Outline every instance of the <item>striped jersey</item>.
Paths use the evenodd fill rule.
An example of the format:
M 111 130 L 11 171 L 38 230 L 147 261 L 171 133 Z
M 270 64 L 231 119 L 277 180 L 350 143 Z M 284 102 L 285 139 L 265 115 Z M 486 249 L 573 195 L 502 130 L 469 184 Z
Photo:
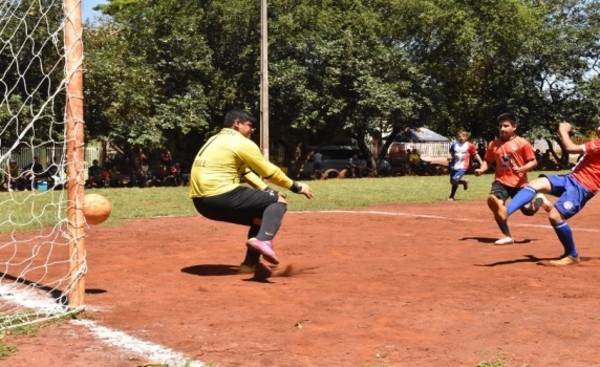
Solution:
M 470 167 L 471 161 L 471 157 L 478 152 L 475 147 L 472 143 L 465 141 L 463 144 L 458 141 L 454 141 L 449 148 L 449 152 L 452 158 L 450 169 L 453 170 L 466 170 Z

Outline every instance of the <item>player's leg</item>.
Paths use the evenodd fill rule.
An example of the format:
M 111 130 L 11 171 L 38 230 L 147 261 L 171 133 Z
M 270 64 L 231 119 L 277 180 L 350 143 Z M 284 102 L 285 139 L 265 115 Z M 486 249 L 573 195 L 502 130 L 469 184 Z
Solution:
M 253 189 L 245 186 L 241 186 L 229 192 L 221 195 L 204 198 L 195 198 L 193 201 L 198 212 L 209 219 L 250 226 L 258 226 L 260 220 L 260 226 L 255 236 L 261 236 L 261 229 L 264 228 L 263 232 L 273 231 L 273 236 L 281 223 L 282 216 L 285 212 L 285 202 L 280 204 L 280 197 L 275 193 Z M 264 237 L 251 237 L 245 242 L 248 249 L 258 252 L 268 261 L 277 265 L 278 260 L 273 249 L 272 238 Z M 251 254 L 247 256 L 248 260 L 253 259 L 255 255 Z M 266 210 L 272 205 L 276 205 L 273 210 Z M 264 214 L 265 212 L 269 213 L 265 218 Z M 282 212 L 281 204 L 284 208 Z M 248 233 L 253 233 L 252 230 Z
M 565 221 L 578 213 L 593 196 L 592 194 L 569 175 L 564 176 L 549 176 L 553 189 L 553 194 L 561 191 L 561 195 L 550 212 L 549 217 L 550 222 L 564 250 L 562 257 L 556 260 L 549 261 L 548 264 L 554 266 L 561 266 L 578 264 L 580 260 L 570 225 Z
M 564 219 L 555 206 L 551 211 L 549 216 L 550 222 L 564 250 L 563 254 L 558 260 L 549 260 L 548 265 L 559 266 L 572 265 L 580 262 L 579 255 L 575 245 L 574 239 L 571 227 Z
M 540 193 L 551 193 L 552 187 L 549 180 L 546 176 L 542 176 L 537 179 L 533 180 L 530 184 L 519 190 L 506 207 L 506 215 L 509 216 L 519 209 L 526 215 L 534 215 L 542 206 L 547 205 L 545 197 L 537 196 Z
M 458 188 L 458 182 L 460 178 L 460 176 L 456 177 L 457 175 L 457 171 L 455 170 L 451 170 L 450 172 L 450 176 L 451 192 L 448 200 L 453 201 L 455 195 Z
M 499 182 L 495 181 L 492 184 L 491 192 L 487 199 L 488 205 L 494 215 L 494 218 L 497 224 L 503 235 L 503 237 L 494 242 L 497 245 L 506 245 L 513 244 L 514 242 L 509 228 L 506 219 L 498 216 L 497 213 L 500 207 L 504 207 L 504 203 L 509 196 L 507 188 Z
M 256 267 L 260 260 L 261 253 L 253 249 L 247 247 L 245 258 L 239 267 L 239 273 L 254 273 Z M 255 237 L 258 233 L 260 229 L 261 221 L 260 219 L 256 218 L 253 222 L 248 231 L 247 238 L 248 239 Z
M 267 202 L 267 206 L 258 210 L 261 217 L 261 225 L 256 236 L 248 239 L 247 243 L 248 249 L 253 249 L 260 252 L 267 261 L 274 264 L 278 264 L 279 261 L 273 250 L 273 240 L 275 236 L 280 228 L 284 214 L 287 210 L 287 203 L 285 198 L 273 191 L 270 194 L 272 199 L 278 200 L 275 202 Z M 260 202 L 255 205 L 259 206 L 264 202 Z

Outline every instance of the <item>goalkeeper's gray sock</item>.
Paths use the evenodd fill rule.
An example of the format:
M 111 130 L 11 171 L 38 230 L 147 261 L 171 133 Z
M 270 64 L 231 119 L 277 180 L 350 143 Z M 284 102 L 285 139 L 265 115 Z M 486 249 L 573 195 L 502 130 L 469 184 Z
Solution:
M 287 209 L 287 205 L 281 202 L 277 202 L 268 206 L 263 213 L 262 222 L 259 232 L 256 237 L 259 240 L 264 241 L 268 241 L 272 240 L 278 231 L 281 225 L 283 217 Z

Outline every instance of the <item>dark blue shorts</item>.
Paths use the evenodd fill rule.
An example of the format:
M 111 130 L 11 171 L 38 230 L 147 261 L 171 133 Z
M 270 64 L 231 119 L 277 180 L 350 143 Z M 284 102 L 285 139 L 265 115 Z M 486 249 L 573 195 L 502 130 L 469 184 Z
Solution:
M 457 182 L 466 174 L 466 170 L 462 169 L 458 169 L 460 170 L 450 170 L 450 179 L 453 181 Z
M 566 219 L 570 218 L 582 210 L 585 205 L 594 195 L 569 174 L 565 175 L 553 175 L 551 176 L 541 175 L 550 181 L 551 185 L 551 194 L 560 198 L 554 205 L 564 218 Z

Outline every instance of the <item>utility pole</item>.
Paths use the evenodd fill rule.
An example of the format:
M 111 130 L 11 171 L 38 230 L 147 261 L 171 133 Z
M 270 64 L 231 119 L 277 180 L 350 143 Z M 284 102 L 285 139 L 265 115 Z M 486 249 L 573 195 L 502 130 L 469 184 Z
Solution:
M 260 72 L 261 76 L 260 91 L 260 145 L 263 155 L 267 159 L 269 159 L 269 118 L 268 67 L 268 36 L 267 13 L 267 0 L 261 0 L 261 31 L 260 54 Z

